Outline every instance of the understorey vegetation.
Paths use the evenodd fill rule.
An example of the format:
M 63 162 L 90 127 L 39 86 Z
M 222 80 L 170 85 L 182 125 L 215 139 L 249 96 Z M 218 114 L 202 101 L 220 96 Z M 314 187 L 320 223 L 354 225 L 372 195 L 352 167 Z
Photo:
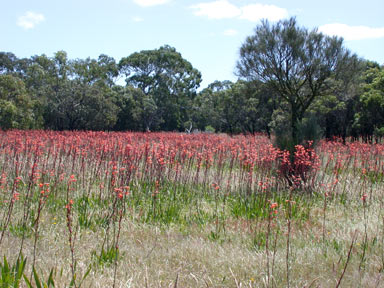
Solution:
M 331 141 L 320 141 L 316 147 L 296 145 L 293 163 L 288 152 L 276 149 L 266 135 L 232 136 L 221 134 L 145 133 L 119 132 L 69 132 L 11 130 L 0 134 L 0 213 L 0 250 L 2 254 L 0 283 L 8 287 L 107 287 L 307 287 L 311 285 L 323 287 L 381 287 L 384 258 L 383 172 L 384 144 L 370 144 L 359 141 L 342 143 L 342 139 Z

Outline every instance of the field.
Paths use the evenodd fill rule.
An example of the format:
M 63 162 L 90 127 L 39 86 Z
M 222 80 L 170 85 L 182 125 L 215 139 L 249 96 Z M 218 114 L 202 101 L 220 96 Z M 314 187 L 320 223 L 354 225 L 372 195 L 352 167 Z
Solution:
M 75 132 L 29 131 L 0 132 L 0 281 L 1 287 L 129 287 L 384 287 L 383 271 L 384 265 L 384 145 L 354 142 L 344 145 L 338 141 L 318 143 L 315 150 L 298 146 L 294 165 L 289 160 L 289 155 L 273 147 L 269 139 L 262 135 L 233 137 L 211 134 Z

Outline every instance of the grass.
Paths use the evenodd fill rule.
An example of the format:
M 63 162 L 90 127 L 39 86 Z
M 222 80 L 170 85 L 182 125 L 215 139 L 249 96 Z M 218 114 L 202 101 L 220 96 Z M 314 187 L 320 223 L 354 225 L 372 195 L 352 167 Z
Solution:
M 266 140 L 260 136 L 231 138 L 222 135 L 198 136 L 174 134 L 134 134 L 114 133 L 88 136 L 85 132 L 65 132 L 66 138 L 60 138 L 60 133 L 36 131 L 29 133 L 14 131 L 3 133 L 1 139 L 0 170 L 2 174 L 0 186 L 0 225 L 3 235 L 0 245 L 2 270 L 18 271 L 22 262 L 23 272 L 0 276 L 0 288 L 11 276 L 19 279 L 18 287 L 36 286 L 36 281 L 59 287 L 200 287 L 382 287 L 384 264 L 384 185 L 382 174 L 383 146 L 351 146 L 352 153 L 342 145 L 321 143 L 317 151 L 321 161 L 311 187 L 291 188 L 278 176 L 278 158 L 263 158 L 272 153 Z M 198 167 L 200 156 L 212 153 L 209 166 Z M 376 151 L 374 157 L 358 152 L 369 149 Z M 31 143 L 23 148 L 14 143 Z M 38 134 L 41 143 L 32 143 Z

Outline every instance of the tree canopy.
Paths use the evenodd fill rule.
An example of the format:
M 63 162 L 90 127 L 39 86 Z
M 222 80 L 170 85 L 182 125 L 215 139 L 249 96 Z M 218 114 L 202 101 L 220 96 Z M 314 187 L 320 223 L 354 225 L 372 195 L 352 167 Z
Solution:
M 177 52 L 175 48 L 168 46 L 163 46 L 158 49 L 141 51 L 134 53 L 127 57 L 122 59 L 119 64 L 120 71 L 126 76 L 127 85 L 131 85 L 142 90 L 156 111 L 156 122 L 162 130 L 170 129 L 173 130 L 178 130 L 182 129 L 185 122 L 189 120 L 188 114 L 188 110 L 196 94 L 196 90 L 199 86 L 201 81 L 201 75 L 199 71 L 193 67 L 191 63 L 186 60 Z M 157 127 L 153 121 L 146 128 L 149 130 Z
M 336 77 L 345 72 L 349 62 L 358 57 L 343 47 L 343 40 L 339 38 L 326 36 L 316 30 L 309 31 L 303 27 L 299 27 L 294 17 L 289 19 L 280 21 L 275 24 L 271 24 L 266 20 L 256 27 L 254 35 L 247 37 L 240 50 L 240 58 L 237 64 L 237 74 L 242 78 L 249 81 L 257 80 L 270 84 L 284 102 L 289 104 L 291 136 L 294 144 L 298 144 L 298 127 L 308 109 L 316 97 L 326 95 L 330 89 L 326 81 L 332 76 Z
M 194 130 L 230 133 L 264 133 L 275 136 L 283 135 L 281 143 L 288 139 L 293 145 L 316 134 L 328 138 L 339 136 L 344 139 L 348 136 L 361 136 L 370 141 L 384 136 L 384 108 L 383 67 L 377 63 L 360 59 L 343 47 L 342 38 L 324 36 L 315 29 L 310 31 L 297 25 L 296 19 L 292 18 L 272 24 L 266 21 L 257 26 L 253 35 L 247 37 L 241 48 L 236 70 L 239 77 L 237 81 L 215 81 L 200 91 L 198 89 L 202 79 L 201 73 L 174 48 L 166 45 L 156 49 L 135 52 L 118 61 L 103 53 L 98 58 L 70 59 L 65 51 L 58 51 L 53 56 L 35 55 L 28 58 L 19 58 L 11 52 L 0 52 L 0 129 L 33 129 L 76 130 L 185 131 L 190 132 Z

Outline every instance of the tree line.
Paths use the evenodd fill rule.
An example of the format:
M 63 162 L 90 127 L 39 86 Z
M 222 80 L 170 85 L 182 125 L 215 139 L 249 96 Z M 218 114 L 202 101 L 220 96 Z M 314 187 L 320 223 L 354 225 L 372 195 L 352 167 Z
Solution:
M 236 70 L 239 80 L 235 82 L 227 81 L 215 81 L 202 90 L 198 91 L 202 78 L 201 73 L 174 48 L 166 45 L 157 49 L 136 52 L 117 61 L 112 57 L 103 54 L 96 59 L 69 59 L 66 52 L 60 51 L 49 57 L 45 55 L 38 55 L 27 58 L 17 58 L 12 52 L 0 52 L 0 129 L 106 130 L 123 131 L 190 131 L 195 130 L 234 133 L 265 133 L 286 134 L 298 144 L 301 139 L 319 136 L 329 138 L 334 137 L 363 136 L 368 140 L 384 136 L 384 67 L 377 63 L 359 58 L 343 47 L 342 39 L 328 36 L 298 26 L 295 19 L 291 18 L 272 25 L 266 21 L 256 27 L 254 35 L 248 36 L 241 48 Z

